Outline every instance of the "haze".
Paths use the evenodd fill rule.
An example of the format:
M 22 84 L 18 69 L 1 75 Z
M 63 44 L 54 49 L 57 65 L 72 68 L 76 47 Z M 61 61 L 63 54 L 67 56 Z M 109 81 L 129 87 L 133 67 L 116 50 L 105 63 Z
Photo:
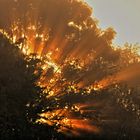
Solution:
M 140 0 L 86 0 L 86 2 L 88 2 L 93 9 L 93 14 L 99 21 L 99 26 L 104 29 L 110 26 L 114 28 L 117 33 L 116 39 L 114 41 L 115 44 L 122 45 L 127 42 L 130 43 L 140 43 L 140 16 L 139 12 L 140 6 Z

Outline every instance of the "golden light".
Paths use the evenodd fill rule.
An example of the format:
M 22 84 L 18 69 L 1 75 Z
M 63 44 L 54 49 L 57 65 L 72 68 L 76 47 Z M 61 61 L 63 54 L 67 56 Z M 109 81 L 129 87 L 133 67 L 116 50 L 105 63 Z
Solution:
M 79 101 L 79 103 L 74 103 L 70 105 L 65 101 L 67 96 L 68 95 L 80 95 L 84 97 L 88 95 L 93 95 L 106 88 L 114 84 L 119 83 L 125 81 L 129 82 L 130 81 L 137 76 L 140 77 L 139 71 L 140 67 L 139 64 L 133 65 L 122 69 L 112 74 L 103 77 L 98 80 L 96 74 L 88 66 L 98 58 L 102 54 L 113 49 L 107 44 L 111 44 L 111 39 L 114 38 L 114 33 L 112 29 L 109 38 L 110 40 L 107 39 L 109 31 L 102 31 L 98 29 L 96 24 L 91 26 L 87 28 L 87 23 L 83 23 L 80 25 L 73 20 L 78 17 L 80 13 L 75 13 L 74 17 L 69 21 L 68 20 L 67 26 L 75 31 L 69 35 L 64 35 L 63 33 L 68 30 L 61 22 L 58 24 L 54 34 L 45 26 L 41 27 L 44 29 L 39 28 L 40 23 L 35 24 L 33 20 L 27 24 L 25 28 L 22 27 L 18 21 L 13 23 L 10 30 L 12 31 L 11 35 L 7 34 L 4 30 L 0 30 L 1 33 L 5 34 L 5 36 L 9 38 L 11 42 L 17 46 L 22 52 L 25 56 L 34 57 L 42 61 L 41 62 L 38 67 L 41 68 L 42 72 L 40 78 L 35 84 L 40 87 L 44 89 L 43 92 L 46 96 L 46 100 L 54 101 L 52 105 L 48 105 L 47 109 L 42 111 L 43 113 L 37 114 L 40 118 L 35 122 L 45 124 L 52 126 L 57 126 L 59 132 L 67 133 L 70 132 L 75 135 L 80 135 L 80 132 L 100 133 L 101 132 L 100 128 L 94 125 L 94 119 L 89 119 L 85 117 L 80 117 L 85 113 L 94 113 L 94 109 L 88 110 L 88 107 L 96 106 L 96 104 Z M 77 77 L 73 80 L 68 80 L 64 75 L 63 69 L 67 63 L 72 67 L 75 71 L 67 75 L 71 78 L 75 74 L 80 75 L 77 79 Z M 34 70 L 34 74 L 38 74 L 38 70 Z M 94 36 L 95 41 L 93 42 L 91 41 Z M 103 47 L 109 48 L 106 51 Z M 80 34 L 84 31 L 83 35 Z M 100 63 L 104 63 L 101 60 Z M 63 106 L 60 105 L 62 102 Z M 93 46 L 95 47 L 93 51 Z M 117 50 L 116 48 L 113 50 Z M 78 72 L 82 72 L 79 74 Z M 61 97 L 65 97 L 64 99 Z M 72 43 L 75 42 L 75 44 Z M 92 42 L 92 44 L 89 43 Z

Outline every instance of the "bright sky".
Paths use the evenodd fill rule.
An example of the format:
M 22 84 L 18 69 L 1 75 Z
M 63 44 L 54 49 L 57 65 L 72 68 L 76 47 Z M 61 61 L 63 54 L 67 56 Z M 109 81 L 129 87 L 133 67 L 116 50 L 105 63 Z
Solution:
M 89 4 L 93 9 L 93 14 L 99 21 L 99 26 L 104 29 L 108 27 L 113 27 L 117 33 L 116 39 L 114 41 L 115 44 L 122 45 L 127 42 L 130 43 L 140 43 L 140 0 L 84 0 L 89 3 Z

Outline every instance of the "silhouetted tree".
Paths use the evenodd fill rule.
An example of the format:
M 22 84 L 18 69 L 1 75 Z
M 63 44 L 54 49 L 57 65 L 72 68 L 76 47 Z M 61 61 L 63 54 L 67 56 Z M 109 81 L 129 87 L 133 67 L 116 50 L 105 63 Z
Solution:
M 123 49 L 119 48 L 114 49 L 112 42 L 116 34 L 112 27 L 102 31 L 98 26 L 97 20 L 91 17 L 92 10 L 84 1 L 75 0 L 12 0 L 8 1 L 4 0 L 0 0 L 0 27 L 7 31 L 12 38 L 18 37 L 14 45 L 6 37 L 1 34 L 0 41 L 0 100 L 0 119 L 2 127 L 1 135 L 4 139 L 9 138 L 12 134 L 17 135 L 22 139 L 25 137 L 39 139 L 46 137 L 49 139 L 58 139 L 63 140 L 65 136 L 57 132 L 64 128 L 68 133 L 75 132 L 81 132 L 82 136 L 76 139 L 92 139 L 97 135 L 92 133 L 86 132 L 80 128 L 73 128 L 72 125 L 61 124 L 67 122 L 67 118 L 81 120 L 80 124 L 84 121 L 90 120 L 91 126 L 96 126 L 101 128 L 100 134 L 96 138 L 117 139 L 139 139 L 139 126 L 140 110 L 139 97 L 139 83 L 140 75 L 139 71 L 140 67 L 140 58 L 128 44 Z M 22 45 L 28 41 L 32 41 L 33 49 L 33 53 L 28 56 L 23 55 L 16 45 Z M 43 46 L 40 60 L 37 54 L 40 47 Z M 57 71 L 54 65 L 48 67 L 50 61 L 58 66 Z M 34 83 L 41 81 L 40 88 Z M 45 63 L 45 67 L 42 74 L 42 67 Z M 77 104 L 83 105 L 77 109 Z M 131 132 L 133 127 L 136 133 Z M 48 56 L 46 55 L 51 52 L 52 55 Z M 49 128 L 48 124 L 54 126 Z M 58 72 L 60 66 L 60 72 Z M 54 129 L 58 131 L 53 131 Z
M 27 119 L 28 117 L 28 106 L 29 106 L 35 103 L 35 102 L 39 97 L 40 91 L 41 93 L 41 88 L 37 86 L 36 85 L 35 83 L 39 76 L 34 74 L 34 72 L 36 63 L 34 60 L 31 65 L 31 60 L 29 61 L 28 62 L 26 58 L 18 48 L 18 47 L 11 43 L 11 42 L 7 37 L 0 33 L 0 127 L 0 138 L 3 139 L 8 139 L 14 135 L 22 135 L 22 131 L 29 128 L 28 127 Z

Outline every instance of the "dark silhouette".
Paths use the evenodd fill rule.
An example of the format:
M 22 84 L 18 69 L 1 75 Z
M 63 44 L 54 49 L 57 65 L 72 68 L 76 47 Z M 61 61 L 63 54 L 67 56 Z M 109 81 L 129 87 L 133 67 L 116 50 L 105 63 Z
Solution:
M 123 48 L 114 48 L 112 42 L 116 33 L 111 27 L 103 31 L 98 27 L 97 20 L 91 17 L 92 9 L 84 2 L 77 0 L 0 0 L 0 28 L 4 29 L 0 32 L 0 139 L 43 139 L 53 140 L 74 139 L 87 139 L 91 140 L 95 139 L 120 140 L 139 139 L 140 126 L 140 100 L 139 96 L 140 86 L 140 58 L 135 49 L 138 46 L 125 44 Z M 7 32 L 9 37 L 4 33 Z M 30 53 L 27 53 L 29 48 Z

